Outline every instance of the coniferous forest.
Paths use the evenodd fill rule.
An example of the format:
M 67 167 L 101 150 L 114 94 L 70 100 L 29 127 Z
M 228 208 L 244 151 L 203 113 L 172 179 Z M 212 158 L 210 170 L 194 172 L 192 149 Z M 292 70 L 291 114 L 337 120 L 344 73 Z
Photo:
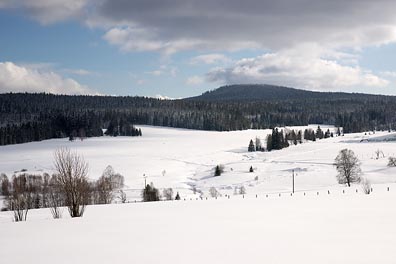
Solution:
M 386 130 L 396 128 L 396 97 L 390 96 L 338 93 L 323 93 L 306 91 L 280 87 L 276 90 L 270 90 L 271 96 L 256 93 L 257 98 L 252 94 L 249 98 L 243 97 L 239 100 L 235 96 L 240 86 L 229 86 L 228 91 L 234 96 L 229 100 L 226 93 L 207 98 L 211 93 L 205 93 L 203 97 L 174 100 L 162 100 L 144 97 L 82 96 L 70 96 L 64 95 L 16 93 L 0 94 L 0 145 L 16 144 L 53 138 L 69 137 L 72 141 L 75 137 L 82 138 L 103 135 L 102 129 L 107 129 L 107 134 L 113 136 L 137 136 L 142 135 L 142 130 L 136 129 L 134 125 L 149 125 L 206 130 L 226 131 L 246 129 L 251 128 L 255 129 L 314 124 L 327 124 L 342 127 L 344 133 L 358 132 L 370 130 Z M 279 91 L 280 95 L 276 96 L 275 92 Z

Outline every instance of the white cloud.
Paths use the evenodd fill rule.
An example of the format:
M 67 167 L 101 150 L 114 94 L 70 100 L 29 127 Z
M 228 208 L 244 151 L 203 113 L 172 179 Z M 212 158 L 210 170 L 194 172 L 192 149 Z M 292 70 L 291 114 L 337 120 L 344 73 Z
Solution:
M 151 71 L 146 72 L 146 73 L 157 77 L 160 76 L 169 76 L 174 77 L 177 75 L 178 69 L 175 67 L 167 65 L 161 65 L 159 68 L 159 69 Z
M 304 42 L 314 42 L 334 49 L 348 47 L 354 48 L 391 43 L 396 41 L 396 18 L 393 13 L 396 8 L 396 2 L 387 0 L 370 1 L 364 0 L 350 1 L 334 0 L 330 3 L 326 0 L 280 0 L 276 1 L 262 0 L 248 0 L 241 4 L 240 0 L 217 1 L 207 0 L 181 0 L 165 1 L 161 0 L 143 1 L 136 0 L 124 1 L 116 1 L 104 0 L 91 17 L 97 27 L 101 25 L 109 29 L 106 36 L 110 43 L 120 46 L 124 51 L 145 50 L 158 51 L 169 53 L 190 49 L 209 50 L 228 50 L 243 49 L 249 47 L 258 47 L 274 50 L 289 48 Z
M 203 78 L 199 76 L 193 76 L 189 77 L 186 81 L 186 84 L 191 85 L 198 85 L 204 82 L 204 78 Z
M 43 24 L 48 24 L 69 19 L 83 18 L 85 11 L 91 1 L 92 0 L 0 0 L 0 8 L 14 9 L 21 10 L 29 15 L 29 16 Z
M 212 53 L 214 54 L 206 54 L 197 56 L 192 58 L 190 61 L 191 64 L 199 64 L 203 63 L 206 64 L 210 64 L 227 63 L 231 61 L 228 57 L 222 54 L 216 53 Z
M 88 70 L 82 69 L 64 69 L 63 71 L 67 73 L 68 73 L 81 76 L 96 75 L 96 73 Z
M 20 66 L 10 62 L 0 62 L 0 92 L 4 93 L 7 92 L 45 92 L 57 94 L 88 94 L 93 93 L 88 87 L 80 84 L 75 80 L 68 78 L 64 78 L 55 72 L 39 70 L 34 68 L 29 68 L 25 66 Z
M 384 71 L 379 73 L 381 74 L 381 75 L 385 77 L 394 78 L 396 78 L 396 71 Z
M 208 72 L 206 76 L 207 81 L 212 82 L 218 82 L 223 84 L 246 83 L 265 83 L 289 86 L 299 88 L 330 91 L 335 90 L 339 91 L 345 88 L 351 88 L 358 89 L 362 87 L 384 87 L 388 85 L 389 81 L 372 73 L 371 71 L 365 70 L 356 65 L 344 65 L 334 60 L 327 58 L 321 53 L 310 52 L 305 49 L 300 51 L 295 49 L 291 50 L 283 50 L 276 53 L 269 53 L 253 58 L 247 58 L 237 61 L 233 66 L 226 68 L 215 68 Z

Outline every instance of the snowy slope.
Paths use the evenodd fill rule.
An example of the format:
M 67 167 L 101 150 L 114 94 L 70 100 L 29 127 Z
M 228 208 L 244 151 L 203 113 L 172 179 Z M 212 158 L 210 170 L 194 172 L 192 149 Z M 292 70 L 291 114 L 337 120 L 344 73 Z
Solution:
M 306 143 L 278 151 L 248 153 L 247 148 L 249 141 L 257 136 L 264 140 L 269 130 L 252 130 L 228 132 L 212 132 L 142 126 L 143 137 L 112 137 L 91 138 L 81 141 L 70 142 L 66 139 L 57 139 L 18 145 L 0 147 L 0 171 L 11 175 L 15 171 L 26 170 L 33 173 L 52 172 L 53 152 L 57 147 L 66 146 L 84 155 L 90 166 L 90 177 L 94 179 L 99 177 L 107 165 L 112 165 L 116 171 L 125 176 L 129 199 L 133 200 L 138 199 L 144 184 L 143 174 L 147 175 L 147 181 L 152 182 L 159 188 L 171 187 L 179 192 L 185 197 L 192 197 L 192 185 L 206 197 L 210 187 L 216 187 L 222 194 L 232 194 L 234 188 L 244 186 L 249 194 L 280 192 L 290 192 L 292 187 L 292 170 L 295 171 L 296 191 L 339 188 L 335 178 L 336 172 L 332 164 L 338 152 L 344 148 L 351 148 L 362 162 L 363 175 L 376 185 L 396 181 L 396 168 L 387 168 L 387 157 L 375 160 L 375 150 L 379 149 L 387 156 L 396 154 L 396 141 L 388 140 L 395 138 L 396 133 L 380 132 L 371 135 L 362 133 L 353 134 Z M 213 177 L 213 168 L 218 164 L 225 164 L 225 172 L 219 177 Z M 254 173 L 247 172 L 251 165 L 256 169 Z M 161 173 L 166 170 L 164 177 Z M 323 130 L 328 128 L 322 125 Z
M 52 153 L 58 146 L 67 146 L 84 155 L 90 166 L 90 178 L 97 178 L 109 163 L 127 178 L 129 201 L 137 200 L 144 181 L 143 173 L 159 187 L 171 187 L 181 192 L 182 201 L 101 205 L 88 206 L 84 218 L 70 220 L 64 208 L 62 219 L 53 220 L 48 209 L 29 210 L 27 222 L 12 223 L 12 212 L 0 212 L 0 237 L 1 253 L 1 263 L 85 263 L 168 263 L 172 264 L 185 263 L 305 263 L 378 263 L 387 264 L 395 263 L 396 222 L 396 168 L 387 168 L 387 158 L 375 159 L 375 151 L 379 149 L 387 156 L 396 154 L 396 141 L 392 141 L 396 133 L 380 132 L 368 135 L 363 133 L 353 134 L 311 142 L 268 153 L 248 153 L 247 148 L 249 140 L 258 136 L 264 139 L 269 130 L 253 130 L 229 132 L 209 132 L 166 128 L 142 127 L 144 136 L 140 138 L 91 138 L 84 141 L 69 142 L 63 139 L 0 147 L 0 172 L 12 173 L 24 169 L 32 173 L 52 172 Z M 358 185 L 348 188 L 338 185 L 335 178 L 336 172 L 332 164 L 336 155 L 343 148 L 351 148 L 362 162 L 362 173 L 373 183 L 374 193 L 365 196 Z M 247 194 L 207 199 L 209 187 L 215 187 L 223 194 L 233 194 L 233 188 L 243 186 L 247 189 Z M 220 163 L 225 165 L 225 171 L 220 177 L 213 177 L 213 167 Z M 290 195 L 292 169 L 295 173 L 297 193 Z M 191 191 L 193 185 L 204 193 L 202 199 Z M 247 172 L 251 165 L 256 169 L 254 173 Z
M 11 223 L 11 212 L 0 212 L 0 227 L 1 263 L 39 263 L 43 264 L 56 263 L 96 263 L 143 263 L 147 264 L 162 263 L 176 264 L 187 263 L 195 264 L 204 263 L 302 263 L 306 264 L 375 263 L 388 264 L 395 263 L 396 255 L 394 248 L 396 244 L 396 212 L 394 204 L 396 198 L 395 183 L 388 192 L 381 188 L 369 195 L 351 192 L 347 194 L 336 193 L 304 196 L 300 192 L 294 196 L 249 197 L 233 196 L 229 199 L 225 198 L 203 200 L 121 204 L 97 206 L 89 206 L 83 218 L 77 219 L 66 218 L 55 220 L 51 219 L 49 209 L 30 210 L 27 222 Z

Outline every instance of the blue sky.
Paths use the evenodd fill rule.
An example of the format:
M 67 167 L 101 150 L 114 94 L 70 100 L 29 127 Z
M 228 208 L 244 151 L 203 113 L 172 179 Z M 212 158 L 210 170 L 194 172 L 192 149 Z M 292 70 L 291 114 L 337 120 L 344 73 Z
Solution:
M 93 94 L 167 96 L 173 98 L 192 96 L 225 84 L 246 83 L 267 83 L 311 90 L 376 93 L 396 95 L 396 20 L 390 10 L 395 5 L 386 0 L 383 4 L 373 5 L 368 1 L 355 1 L 351 5 L 335 0 L 330 9 L 326 1 L 283 1 L 279 6 L 268 1 L 248 0 L 242 7 L 240 1 L 209 1 L 177 0 L 173 1 L 77 0 L 41 0 L 37 1 L 17 0 L 0 0 L 0 92 L 46 92 L 72 94 Z M 371 12 L 381 12 L 384 16 L 372 18 Z

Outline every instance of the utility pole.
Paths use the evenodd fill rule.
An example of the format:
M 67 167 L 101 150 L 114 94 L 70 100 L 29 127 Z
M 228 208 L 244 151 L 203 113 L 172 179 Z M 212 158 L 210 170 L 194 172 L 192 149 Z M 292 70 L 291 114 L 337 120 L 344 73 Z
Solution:
M 295 181 L 294 168 L 292 171 L 292 191 L 294 194 L 295 190 Z

